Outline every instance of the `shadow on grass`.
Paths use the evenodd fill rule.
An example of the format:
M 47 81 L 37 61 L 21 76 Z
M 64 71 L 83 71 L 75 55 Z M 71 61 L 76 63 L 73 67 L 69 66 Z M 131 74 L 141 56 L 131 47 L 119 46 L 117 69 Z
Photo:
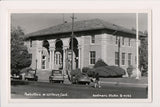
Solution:
M 15 86 L 18 85 L 28 85 L 30 83 L 28 81 L 16 80 L 11 80 L 11 85 Z

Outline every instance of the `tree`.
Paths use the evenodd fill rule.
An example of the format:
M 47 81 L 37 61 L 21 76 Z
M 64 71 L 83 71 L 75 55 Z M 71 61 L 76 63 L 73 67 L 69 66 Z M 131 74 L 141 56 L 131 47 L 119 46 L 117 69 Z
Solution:
M 141 44 L 139 49 L 140 53 L 139 56 L 139 62 L 140 68 L 143 68 L 144 69 L 142 73 L 146 73 L 148 70 L 148 39 L 147 32 L 145 32 L 146 35 L 147 36 L 141 39 Z
M 28 48 L 24 46 L 24 33 L 22 29 L 20 28 L 22 27 L 16 27 L 18 28 L 12 27 L 11 30 L 11 74 L 19 74 L 19 73 L 23 68 L 28 67 L 30 66 L 31 62 L 31 56 L 28 52 L 27 49 Z

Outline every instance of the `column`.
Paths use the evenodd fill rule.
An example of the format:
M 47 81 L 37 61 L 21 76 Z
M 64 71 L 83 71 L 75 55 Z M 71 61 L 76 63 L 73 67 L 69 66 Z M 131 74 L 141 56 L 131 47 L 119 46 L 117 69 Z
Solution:
M 101 37 L 101 57 L 100 57 L 106 64 L 107 62 L 107 36 L 110 36 L 106 34 L 102 34 Z
M 52 39 L 48 40 L 50 47 L 50 67 L 48 68 L 53 69 L 54 69 L 54 57 L 55 43 L 55 39 Z
M 49 52 L 50 54 L 49 58 L 50 57 L 49 69 L 52 69 L 52 50 L 50 48 Z
M 85 39 L 83 35 L 81 38 L 81 68 L 85 67 L 84 66 L 84 43 L 85 45 L 84 40 Z
M 79 54 L 78 61 L 78 68 L 81 68 L 82 70 L 81 65 L 81 48 L 82 47 L 78 46 L 78 56 Z
M 65 45 L 63 48 L 63 67 L 64 75 L 66 75 L 66 51 L 67 47 Z
M 50 64 L 51 64 L 50 67 L 52 69 L 54 69 L 54 54 L 55 48 L 51 48 L 50 51 L 50 57 L 51 55 L 50 60 L 51 61 Z
M 38 60 L 37 65 L 38 63 L 37 68 L 40 69 L 41 69 L 41 62 L 42 54 L 41 56 L 42 52 L 42 49 L 40 49 L 38 50 L 39 54 L 37 60 Z

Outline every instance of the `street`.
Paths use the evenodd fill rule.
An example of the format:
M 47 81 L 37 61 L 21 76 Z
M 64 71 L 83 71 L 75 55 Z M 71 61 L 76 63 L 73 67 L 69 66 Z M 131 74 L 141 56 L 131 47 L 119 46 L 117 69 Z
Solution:
M 103 87 L 99 88 L 94 88 L 93 85 L 95 84 L 91 83 L 90 85 L 70 84 L 62 84 L 56 83 L 50 84 L 52 83 L 38 82 L 29 82 L 29 84 L 25 85 L 11 85 L 11 98 L 15 99 L 17 98 L 22 99 L 71 99 L 75 98 L 80 99 L 84 98 L 89 99 L 99 98 L 110 99 L 130 99 L 143 98 L 143 99 L 147 98 L 147 88 L 145 87 L 139 87 L 133 86 L 135 87 L 129 86 L 121 86 L 117 84 L 118 85 L 111 85 L 103 83 L 100 85 Z

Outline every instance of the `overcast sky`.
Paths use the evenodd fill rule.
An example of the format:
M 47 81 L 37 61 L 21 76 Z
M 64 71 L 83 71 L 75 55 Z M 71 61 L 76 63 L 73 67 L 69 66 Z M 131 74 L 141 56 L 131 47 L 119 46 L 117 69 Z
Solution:
M 69 18 L 73 15 L 70 13 L 61 14 L 63 13 L 56 14 L 42 13 L 35 13 L 29 14 L 31 13 L 25 13 L 25 14 L 20 13 L 18 14 L 12 14 L 11 17 L 11 22 L 12 26 L 19 26 L 23 29 L 25 34 L 40 30 L 49 27 L 54 26 L 58 24 L 62 24 L 63 22 L 63 15 L 66 22 L 71 22 L 71 18 Z M 114 24 L 116 24 L 124 27 L 127 28 L 131 29 L 132 28 L 136 28 L 136 14 L 132 13 L 75 13 L 75 17 L 76 17 L 75 21 L 83 20 L 92 19 L 98 18 Z M 147 30 L 148 26 L 147 19 L 147 14 L 146 13 L 143 13 L 139 14 L 139 29 L 140 31 L 144 31 Z

